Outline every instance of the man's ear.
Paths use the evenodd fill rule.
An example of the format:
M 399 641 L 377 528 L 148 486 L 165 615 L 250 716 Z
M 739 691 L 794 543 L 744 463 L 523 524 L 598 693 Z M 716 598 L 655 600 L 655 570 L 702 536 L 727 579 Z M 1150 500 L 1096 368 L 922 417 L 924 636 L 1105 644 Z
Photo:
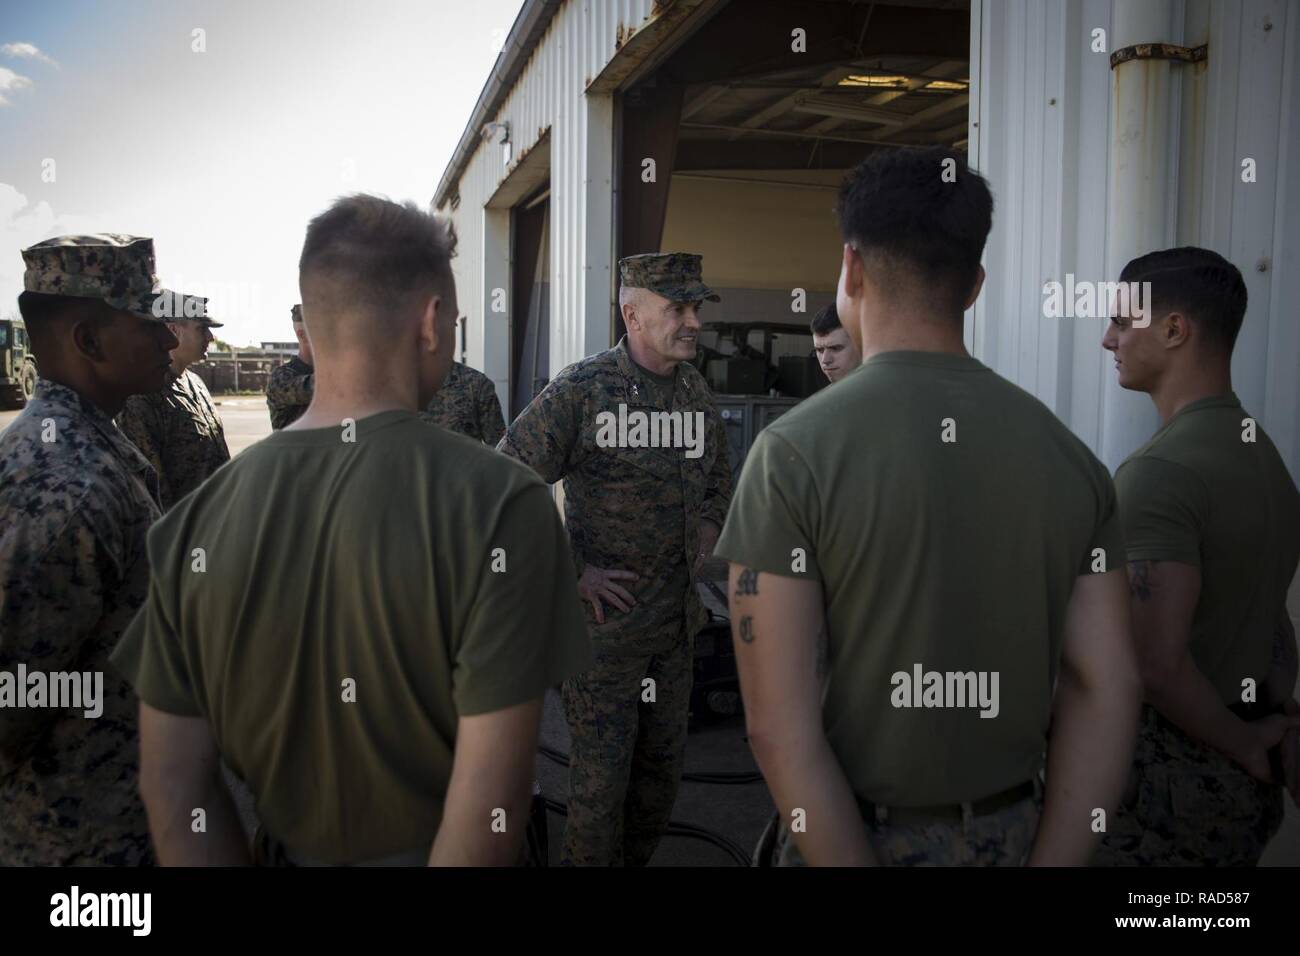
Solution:
M 855 252 L 850 244 L 846 243 L 843 246 L 842 271 L 844 278 L 844 286 L 846 294 L 851 297 L 857 297 L 861 292 L 863 280 L 862 263 L 860 256 Z
M 107 359 L 102 338 L 112 321 L 99 314 L 92 314 L 75 319 L 72 324 L 71 333 L 74 349 L 77 354 L 93 362 L 101 362 Z
M 1191 335 L 1191 321 L 1186 314 L 1176 311 L 1172 311 L 1165 316 L 1162 323 L 1160 337 L 1161 343 L 1166 349 L 1184 344 Z
M 434 295 L 426 301 L 420 320 L 419 337 L 421 349 L 428 352 L 437 352 L 444 344 L 444 337 L 440 335 L 439 325 L 440 313 L 444 303 L 443 297 L 439 295 Z
M 977 267 L 977 272 L 974 284 L 962 307 L 963 313 L 972 306 L 978 297 L 984 283 L 986 277 L 985 268 L 981 265 Z
M 626 327 L 630 329 L 634 328 L 639 331 L 640 327 L 639 322 L 636 318 L 636 311 L 635 304 L 630 301 L 622 304 L 621 309 L 623 322 Z

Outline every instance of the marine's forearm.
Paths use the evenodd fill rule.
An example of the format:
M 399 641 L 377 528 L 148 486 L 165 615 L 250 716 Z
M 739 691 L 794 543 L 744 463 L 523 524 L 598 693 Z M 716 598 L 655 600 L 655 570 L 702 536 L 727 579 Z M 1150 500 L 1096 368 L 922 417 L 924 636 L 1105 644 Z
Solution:
M 1211 681 L 1200 671 L 1189 653 L 1185 652 L 1175 667 L 1157 684 L 1146 682 L 1146 697 L 1153 707 L 1183 732 L 1235 760 L 1248 752 L 1253 745 L 1246 722 L 1235 715 L 1223 702 Z
M 1086 865 L 1100 836 L 1093 828 L 1098 809 L 1109 818 L 1114 815 L 1132 759 L 1138 707 L 1138 692 L 1135 682 L 1126 687 L 1097 684 L 1089 687 L 1063 670 L 1056 695 L 1051 741 L 1049 746 L 1044 809 L 1027 866 Z
M 1275 709 L 1294 697 L 1300 663 L 1300 657 L 1297 653 L 1296 632 L 1293 624 L 1285 608 L 1275 630 L 1274 636 L 1271 667 L 1261 689 L 1260 700 L 1267 709 Z
M 228 866 L 251 865 L 251 857 L 238 816 L 229 792 L 219 774 L 184 778 L 174 776 L 166 779 L 142 775 L 141 790 L 148 815 L 150 829 L 160 865 L 167 866 Z M 198 810 L 202 810 L 203 829 L 196 832 Z

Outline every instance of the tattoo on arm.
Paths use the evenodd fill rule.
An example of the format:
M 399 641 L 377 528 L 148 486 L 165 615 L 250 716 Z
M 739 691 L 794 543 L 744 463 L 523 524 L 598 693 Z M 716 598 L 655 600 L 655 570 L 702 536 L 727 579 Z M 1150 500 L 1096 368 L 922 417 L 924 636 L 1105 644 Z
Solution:
M 745 643 L 752 643 L 756 636 L 753 627 L 753 621 L 751 616 L 745 615 L 740 618 L 739 625 L 739 633 L 741 640 Z
M 1131 594 L 1136 599 L 1144 602 L 1150 599 L 1151 595 L 1150 575 L 1152 567 L 1158 562 L 1150 560 L 1128 561 L 1128 575 Z
M 735 597 L 748 596 L 754 596 L 758 595 L 758 580 L 759 572 L 747 568 L 742 570 L 737 579 Z

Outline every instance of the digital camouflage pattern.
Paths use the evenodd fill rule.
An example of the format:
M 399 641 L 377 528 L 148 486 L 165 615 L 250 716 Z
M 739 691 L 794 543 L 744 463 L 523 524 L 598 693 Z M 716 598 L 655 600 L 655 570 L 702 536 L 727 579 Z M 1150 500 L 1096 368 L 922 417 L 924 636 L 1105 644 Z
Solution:
M 869 843 L 879 864 L 885 866 L 1022 866 L 1028 858 L 1037 831 L 1042 805 L 1040 797 L 1027 798 L 995 812 L 971 817 L 966 823 L 952 822 L 918 823 L 903 825 L 867 821 Z M 777 836 L 773 866 L 807 866 L 788 827 L 784 822 Z
M 298 419 L 305 412 L 311 401 L 314 387 L 314 371 L 312 366 L 296 356 L 272 371 L 267 381 L 266 396 L 273 430 L 280 430 Z
M 0 615 L 0 669 L 15 673 L 20 662 L 31 672 L 103 672 L 102 715 L 87 719 L 81 710 L 0 708 L 0 865 L 136 865 L 152 861 L 146 816 L 138 794 L 137 700 L 131 688 L 109 665 L 109 654 L 146 595 L 148 572 L 145 544 L 147 529 L 160 514 L 152 468 L 103 412 L 71 389 L 41 378 L 32 401 L 0 435 Z
M 696 254 L 678 253 L 661 254 L 646 254 L 627 257 L 619 260 L 621 285 L 630 288 L 644 288 L 675 301 L 720 301 L 720 297 L 702 282 L 702 257 Z
M 1232 760 L 1190 738 L 1148 705 L 1144 708 L 1126 797 L 1110 820 L 1093 864 L 1102 866 L 1256 866 L 1267 845 L 1280 828 L 1284 812 L 1283 787 L 1255 779 Z
M 694 640 L 678 631 L 676 644 L 662 654 L 630 656 L 598 648 L 592 670 L 563 682 L 562 701 L 571 736 L 568 813 L 561 859 L 562 865 L 639 866 L 647 865 L 669 823 L 682 772 L 693 672 Z M 653 703 L 642 700 L 644 678 L 654 679 L 655 697 Z
M 230 459 L 222 424 L 205 384 L 193 371 L 186 369 L 178 376 L 168 369 L 166 383 L 161 391 L 130 396 L 117 419 L 117 424 L 155 469 L 159 480 L 162 507 L 165 511 L 198 486 Z
M 685 742 L 693 657 L 693 637 L 707 618 L 696 590 L 694 565 L 700 546 L 700 524 L 704 519 L 722 527 L 731 495 L 731 477 L 722 422 L 703 376 L 687 362 L 677 365 L 671 409 L 704 414 L 705 431 L 702 457 L 687 459 L 684 449 L 600 447 L 596 442 L 600 412 L 659 412 L 671 410 L 657 384 L 631 360 L 625 338 L 615 347 L 563 369 L 510 426 L 498 449 L 532 466 L 548 484 L 563 481 L 567 530 L 578 576 L 585 566 L 635 571 L 640 579 L 620 582 L 637 601 L 626 614 L 606 603 L 604 624 L 597 624 L 590 603 L 583 604 L 597 660 L 591 670 L 564 683 L 561 693 L 572 738 L 569 815 L 561 860 L 584 865 L 645 864 L 662 834 L 675 800 Z M 641 701 L 644 677 L 656 680 L 656 701 Z
M 606 607 L 605 624 L 596 624 L 590 605 L 586 605 L 593 643 L 631 654 L 654 654 L 676 645 L 683 621 L 694 635 L 708 618 L 696 591 L 693 566 L 699 550 L 701 520 L 724 524 L 732 487 L 723 423 L 703 375 L 686 362 L 678 364 L 672 409 L 682 412 L 703 411 L 706 431 L 702 457 L 692 459 L 676 448 L 604 448 L 597 445 L 597 414 L 608 411 L 617 416 L 620 404 L 645 413 L 668 411 L 654 382 L 633 363 L 624 338 L 616 347 L 581 360 L 560 372 L 509 427 L 498 449 L 530 466 L 548 483 L 563 481 L 565 521 L 578 575 L 586 565 L 635 571 L 640 580 L 621 582 L 637 601 L 629 613 Z
M 458 362 L 453 362 L 446 381 L 420 416 L 425 421 L 494 446 L 500 442 L 505 432 L 504 416 L 492 381 L 480 371 Z
M 25 265 L 24 290 L 38 293 L 100 299 L 117 309 L 125 310 L 145 319 L 160 321 L 153 308 L 161 290 L 155 271 L 153 239 L 120 234 L 57 236 L 21 251 Z

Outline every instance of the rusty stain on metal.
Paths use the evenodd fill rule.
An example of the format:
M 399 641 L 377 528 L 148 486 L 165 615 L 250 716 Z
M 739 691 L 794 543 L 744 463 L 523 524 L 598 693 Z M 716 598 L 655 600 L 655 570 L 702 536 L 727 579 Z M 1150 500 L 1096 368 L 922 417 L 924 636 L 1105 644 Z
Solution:
M 1207 45 L 1203 44 L 1196 47 L 1188 47 L 1164 43 L 1141 43 L 1118 49 L 1111 54 L 1110 63 L 1112 69 L 1123 63 L 1136 60 L 1162 59 L 1188 63 L 1199 63 L 1207 58 Z
M 680 0 L 655 0 L 649 16 L 638 26 L 628 26 L 618 23 L 614 48 L 616 54 L 595 77 L 583 86 L 586 92 L 612 92 L 654 51 L 656 46 L 699 7 L 702 1 L 684 2 Z
M 620 50 L 626 42 L 630 41 L 632 37 L 637 31 L 637 27 L 633 26 L 626 27 L 620 22 L 617 28 L 615 44 L 615 51 Z

